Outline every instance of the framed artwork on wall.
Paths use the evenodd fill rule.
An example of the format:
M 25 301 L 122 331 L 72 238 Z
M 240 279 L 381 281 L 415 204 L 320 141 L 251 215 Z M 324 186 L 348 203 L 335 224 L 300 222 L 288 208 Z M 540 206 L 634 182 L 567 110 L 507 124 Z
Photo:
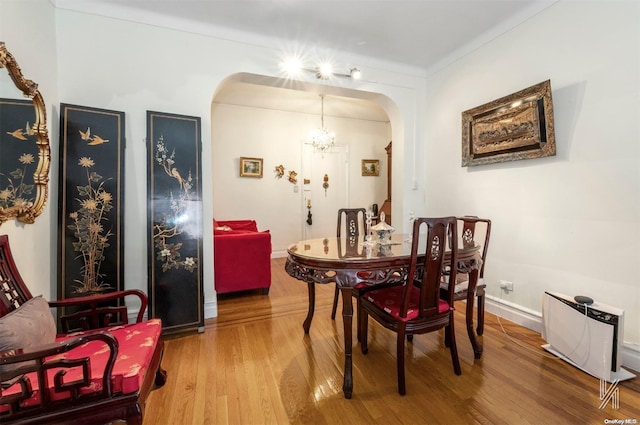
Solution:
M 379 160 L 367 159 L 363 159 L 362 162 L 362 176 L 379 176 Z
M 552 156 L 556 154 L 553 107 L 550 79 L 538 84 L 472 109 L 462 112 L 462 167 L 493 163 Z
M 124 179 L 125 113 L 121 112 L 61 103 L 60 138 L 60 157 L 58 215 L 59 224 L 58 237 L 59 253 L 58 276 L 58 298 L 68 298 L 124 289 Z
M 148 225 L 148 272 L 149 316 L 162 318 L 164 334 L 193 329 L 204 330 L 204 306 L 202 258 L 202 187 L 201 164 L 201 118 L 166 113 L 147 111 L 148 175 L 147 185 Z
M 240 177 L 248 177 L 263 178 L 263 158 L 258 158 L 240 157 Z

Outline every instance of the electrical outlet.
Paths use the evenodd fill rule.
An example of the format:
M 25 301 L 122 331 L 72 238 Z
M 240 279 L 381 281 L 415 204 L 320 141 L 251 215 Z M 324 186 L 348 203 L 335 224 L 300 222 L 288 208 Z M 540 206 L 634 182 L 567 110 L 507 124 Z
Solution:
M 500 280 L 500 288 L 504 290 L 506 292 L 512 292 L 514 289 L 513 282 L 504 280 Z

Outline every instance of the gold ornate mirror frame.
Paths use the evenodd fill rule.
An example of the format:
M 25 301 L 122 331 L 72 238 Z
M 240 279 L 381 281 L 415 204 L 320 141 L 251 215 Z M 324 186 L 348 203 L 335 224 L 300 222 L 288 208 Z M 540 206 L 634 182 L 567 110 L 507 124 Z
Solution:
M 50 147 L 46 122 L 46 108 L 41 95 L 37 88 L 37 84 L 30 80 L 25 79 L 20 68 L 15 59 L 7 49 L 4 42 L 0 42 L 0 68 L 6 68 L 10 77 L 18 89 L 23 93 L 24 97 L 31 99 L 35 110 L 35 121 L 31 129 L 36 138 L 36 142 L 38 146 L 38 163 L 32 178 L 35 190 L 32 198 L 26 199 L 22 198 L 5 207 L 0 204 L 0 225 L 4 222 L 15 217 L 18 221 L 26 223 L 33 223 L 36 217 L 41 214 L 47 199 L 50 162 Z M 0 135 L 1 142 L 4 135 Z M 0 170 L 1 174 L 7 170 Z

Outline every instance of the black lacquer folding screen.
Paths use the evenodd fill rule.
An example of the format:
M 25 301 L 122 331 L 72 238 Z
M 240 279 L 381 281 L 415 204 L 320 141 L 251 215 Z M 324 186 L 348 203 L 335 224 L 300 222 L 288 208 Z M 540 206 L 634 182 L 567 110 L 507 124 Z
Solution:
M 162 318 L 164 333 L 200 328 L 204 326 L 204 302 L 202 276 L 202 215 L 201 140 L 200 118 L 148 111 L 147 117 L 148 175 L 148 265 L 150 316 Z
M 58 239 L 59 245 L 58 298 L 66 298 L 124 289 L 124 165 L 125 131 L 124 112 L 113 111 L 61 103 L 60 141 L 59 208 L 59 224 Z

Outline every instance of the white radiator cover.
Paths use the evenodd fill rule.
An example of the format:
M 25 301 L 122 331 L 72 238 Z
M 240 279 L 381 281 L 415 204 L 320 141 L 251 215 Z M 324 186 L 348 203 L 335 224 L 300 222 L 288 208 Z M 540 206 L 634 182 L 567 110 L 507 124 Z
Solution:
M 596 302 L 590 305 L 586 305 L 575 302 L 573 297 L 562 294 L 545 292 L 542 304 L 543 327 L 542 336 L 548 343 L 543 348 L 595 377 L 609 382 L 630 379 L 636 376 L 621 368 L 622 360 L 622 337 L 624 333 L 624 311 L 620 309 Z

